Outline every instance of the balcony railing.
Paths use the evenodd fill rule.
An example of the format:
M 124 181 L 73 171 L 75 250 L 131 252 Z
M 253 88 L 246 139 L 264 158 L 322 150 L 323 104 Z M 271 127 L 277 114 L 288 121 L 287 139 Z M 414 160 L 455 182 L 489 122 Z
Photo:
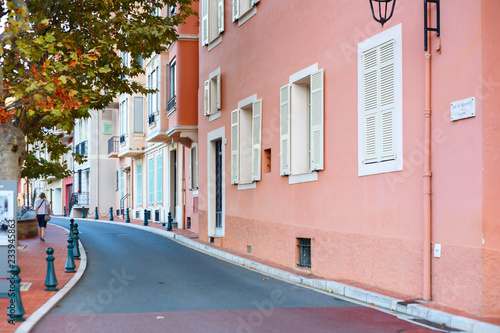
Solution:
M 151 125 L 155 123 L 156 122 L 156 118 L 154 112 L 152 115 L 151 113 L 148 117 L 148 124 Z
M 125 141 L 125 136 L 123 133 L 121 136 L 120 134 L 119 140 L 120 144 L 124 143 Z
M 167 107 L 167 111 L 169 112 L 173 110 L 174 108 L 175 110 L 176 102 L 176 96 L 173 96 L 168 102 Z
M 119 147 L 119 138 L 118 136 L 114 136 L 108 140 L 108 155 L 109 155 L 113 153 L 118 153 Z
M 86 140 L 81 142 L 75 146 L 75 150 L 77 154 L 82 154 L 80 155 L 88 156 L 88 141 Z

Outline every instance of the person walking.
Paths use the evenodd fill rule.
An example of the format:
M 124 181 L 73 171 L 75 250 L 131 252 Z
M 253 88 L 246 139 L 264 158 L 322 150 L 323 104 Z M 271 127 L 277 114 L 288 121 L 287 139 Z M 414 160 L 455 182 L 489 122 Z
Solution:
M 40 231 L 40 240 L 44 242 L 45 233 L 47 221 L 45 220 L 45 216 L 46 214 L 50 214 L 50 205 L 46 198 L 45 194 L 41 193 L 38 200 L 35 203 L 35 208 L 36 206 L 35 212 L 37 217 L 39 229 Z

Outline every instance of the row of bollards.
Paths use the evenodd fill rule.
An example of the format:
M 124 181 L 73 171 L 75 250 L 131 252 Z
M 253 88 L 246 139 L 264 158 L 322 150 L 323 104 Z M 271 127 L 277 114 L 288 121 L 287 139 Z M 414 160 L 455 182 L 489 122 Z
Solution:
M 20 290 L 20 284 L 22 280 L 19 276 L 20 270 L 19 266 L 15 265 L 7 272 L 11 273 L 10 283 L 11 282 L 10 302 L 7 310 L 8 322 L 18 322 L 26 320 L 23 317 L 25 312 L 22 302 Z M 74 260 L 80 260 L 79 241 L 79 235 L 78 226 L 72 218 L 70 221 L 70 233 L 67 242 L 68 253 L 66 265 L 66 273 L 75 273 L 76 266 Z M 54 268 L 54 249 L 50 247 L 46 249 L 47 273 L 45 283 L 45 291 L 55 291 L 59 290 L 57 287 L 58 283 Z

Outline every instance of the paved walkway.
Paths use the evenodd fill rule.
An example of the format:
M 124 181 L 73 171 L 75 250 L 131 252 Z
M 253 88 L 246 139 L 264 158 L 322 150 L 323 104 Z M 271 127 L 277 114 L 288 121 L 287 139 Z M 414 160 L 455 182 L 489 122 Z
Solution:
M 21 270 L 19 275 L 22 280 L 22 284 L 27 283 L 32 283 L 27 291 L 21 291 L 21 299 L 25 312 L 24 318 L 26 319 L 31 315 L 52 297 L 57 291 L 45 291 L 45 282 L 47 270 L 46 251 L 47 247 L 51 247 L 55 250 L 53 256 L 55 257 L 54 266 L 56 276 L 58 283 L 58 288 L 62 288 L 72 277 L 75 273 L 64 273 L 67 256 L 67 242 L 69 231 L 62 228 L 48 223 L 45 238 L 45 242 L 41 242 L 38 236 L 28 239 L 18 240 L 22 246 L 18 248 L 18 265 Z M 14 332 L 18 327 L 22 323 L 18 322 L 14 325 L 10 324 L 5 320 L 0 320 L 0 333 L 7 333 Z M 0 298 L 0 309 L 5 316 L 7 309 L 10 299 Z M 75 259 L 75 265 L 79 268 L 79 261 Z
M 173 229 L 167 236 L 197 249 L 263 272 L 275 275 L 281 278 L 302 284 L 308 285 L 355 299 L 376 307 L 382 307 L 424 318 L 430 321 L 442 323 L 449 327 L 456 327 L 469 332 L 489 332 L 500 333 L 500 318 L 479 317 L 456 309 L 431 302 L 426 303 L 418 301 L 407 295 L 400 294 L 348 280 L 341 280 L 335 281 L 325 280 L 303 272 L 285 267 L 242 253 L 219 247 L 199 239 L 197 234 L 189 230 L 181 229 Z M 56 274 L 60 289 L 70 278 L 72 274 L 64 273 L 64 266 L 66 261 L 68 232 L 53 225 L 49 225 L 45 243 L 40 242 L 38 238 L 20 241 L 28 247 L 19 251 L 19 262 L 21 269 L 21 276 L 23 282 L 34 282 L 29 290 L 21 293 L 23 303 L 26 313 L 25 318 L 29 317 L 34 311 L 45 303 L 55 292 L 43 291 L 46 273 L 45 248 L 50 247 L 54 248 Z M 162 233 L 167 229 L 159 223 L 150 223 L 145 227 L 142 220 L 131 219 L 130 226 L 143 228 Z M 0 333 L 13 332 L 19 325 L 14 326 L 0 320 Z M 8 299 L 0 299 L 0 307 L 7 308 Z M 113 222 L 124 223 L 124 219 L 115 217 Z M 100 218 L 101 221 L 109 221 L 109 218 Z

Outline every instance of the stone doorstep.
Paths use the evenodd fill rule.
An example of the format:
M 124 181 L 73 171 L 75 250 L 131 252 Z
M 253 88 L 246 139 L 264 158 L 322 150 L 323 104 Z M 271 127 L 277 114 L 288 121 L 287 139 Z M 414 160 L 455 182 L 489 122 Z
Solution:
M 305 277 L 263 264 L 257 263 L 249 259 L 237 256 L 203 243 L 195 241 L 188 237 L 171 232 L 130 223 L 119 223 L 121 224 L 155 233 L 173 239 L 188 246 L 199 250 L 207 254 L 212 255 L 245 267 L 292 282 L 356 300 L 367 304 L 373 307 L 378 307 L 415 317 L 421 318 L 444 327 L 442 329 L 451 328 L 474 333 L 500 333 L 500 326 L 495 325 L 433 309 L 425 306 L 423 301 L 405 301 L 352 286 L 334 281 L 309 278 Z M 99 220 L 99 222 L 106 223 L 115 223 L 113 222 Z

